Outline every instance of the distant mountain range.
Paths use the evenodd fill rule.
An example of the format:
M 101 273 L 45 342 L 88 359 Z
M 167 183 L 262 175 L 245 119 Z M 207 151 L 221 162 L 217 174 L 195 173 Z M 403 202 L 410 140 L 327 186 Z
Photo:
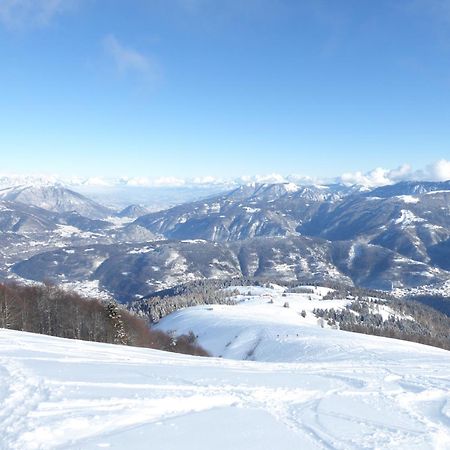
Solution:
M 171 185 L 171 179 L 155 181 L 129 178 L 105 179 L 98 177 L 83 179 L 75 177 L 66 179 L 49 176 L 0 176 L 0 190 L 28 187 L 37 188 L 41 187 L 45 188 L 55 186 L 62 187 L 84 195 L 93 200 L 112 209 L 123 209 L 133 203 L 137 203 L 152 211 L 165 209 L 174 205 L 199 199 L 228 190 L 238 185 L 234 182 L 203 182 L 199 179 L 195 182 L 177 183 L 176 179 Z
M 290 184 L 247 186 L 206 200 L 178 206 L 165 211 L 145 215 L 137 219 L 135 223 L 170 239 L 202 239 L 220 242 L 233 241 L 265 236 L 282 236 L 299 235 L 322 238 L 331 241 L 353 241 L 357 244 L 377 245 L 396 252 L 405 257 L 449 270 L 450 265 L 442 249 L 448 247 L 450 235 L 450 182 L 435 183 L 413 182 L 403 182 L 396 185 L 379 188 L 369 192 L 341 186 L 300 187 L 296 188 Z
M 182 204 L 163 211 L 150 213 L 141 205 L 132 205 L 120 211 L 115 211 L 60 185 L 15 187 L 0 191 L 0 259 L 2 277 L 17 276 L 36 281 L 50 280 L 63 282 L 92 280 L 124 302 L 146 294 L 192 280 L 207 278 L 252 277 L 289 281 L 299 280 L 314 281 L 335 280 L 371 288 L 386 289 L 441 283 L 450 278 L 450 182 L 403 182 L 369 191 L 356 186 L 331 185 L 321 186 L 300 186 L 293 183 L 250 184 L 201 200 Z
M 59 185 L 45 185 L 39 186 L 27 185 L 25 186 L 16 186 L 0 190 L 0 200 L 15 202 L 32 206 L 36 206 L 46 210 L 59 213 L 70 212 L 75 212 L 86 217 L 93 219 L 103 219 L 114 214 L 113 211 L 105 207 L 74 191 Z

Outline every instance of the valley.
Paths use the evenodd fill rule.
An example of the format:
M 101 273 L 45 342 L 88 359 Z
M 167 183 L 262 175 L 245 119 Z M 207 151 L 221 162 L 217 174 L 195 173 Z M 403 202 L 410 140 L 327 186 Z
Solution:
M 396 185 L 369 191 L 358 186 L 331 185 L 327 186 L 302 186 L 291 183 L 246 185 L 224 193 L 150 214 L 144 207 L 135 204 L 121 210 L 109 209 L 61 185 L 13 187 L 0 190 L 0 205 L 1 275 L 3 279 L 21 279 L 36 282 L 49 281 L 59 284 L 79 285 L 84 282 L 98 286 L 97 292 L 105 292 L 125 304 L 150 293 L 195 280 L 241 278 L 290 282 L 318 282 L 331 281 L 368 288 L 397 292 L 428 286 L 435 294 L 444 292 L 441 288 L 450 277 L 448 263 L 449 257 L 450 221 L 449 217 L 450 183 L 401 182 Z

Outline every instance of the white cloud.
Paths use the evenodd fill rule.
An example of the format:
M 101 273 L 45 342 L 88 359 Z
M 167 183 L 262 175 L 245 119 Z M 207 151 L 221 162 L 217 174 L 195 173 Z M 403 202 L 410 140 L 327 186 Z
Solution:
M 128 186 L 139 187 L 146 187 L 151 186 L 151 181 L 149 178 L 145 177 L 132 177 L 134 178 L 125 179 L 121 179 L 122 183 Z
M 256 175 L 252 177 L 254 182 L 261 183 L 280 183 L 287 182 L 287 178 L 284 176 L 280 174 L 274 173 L 270 174 L 264 175 Z
M 46 26 L 51 22 L 53 18 L 74 8 L 74 7 L 80 0 L 0 0 L 0 21 L 6 28 L 13 29 L 33 28 Z
M 450 160 L 441 159 L 419 170 L 413 170 L 410 165 L 404 164 L 395 169 L 376 168 L 367 172 L 358 171 L 345 173 L 339 177 L 330 179 L 322 179 L 292 174 L 286 176 L 276 173 L 264 175 L 246 175 L 234 178 L 221 178 L 210 175 L 188 178 L 183 178 L 175 176 L 165 176 L 156 178 L 144 176 L 111 178 L 100 176 L 84 177 L 62 177 L 54 175 L 32 174 L 0 174 L 0 186 L 9 186 L 23 184 L 44 184 L 59 183 L 74 186 L 109 187 L 126 186 L 131 187 L 154 188 L 158 187 L 165 188 L 175 187 L 198 188 L 217 187 L 225 189 L 244 184 L 261 183 L 284 183 L 291 182 L 301 185 L 341 182 L 348 185 L 358 184 L 369 188 L 392 184 L 405 180 L 430 181 L 445 181 L 450 180 Z
M 323 180 L 320 180 L 314 177 L 296 174 L 292 174 L 286 177 L 289 182 L 291 182 L 299 184 L 318 184 Z
M 183 186 L 186 184 L 186 180 L 180 178 L 174 177 L 162 177 L 155 179 L 153 182 L 153 186 L 164 187 L 162 186 L 174 187 L 178 187 Z
M 121 43 L 114 35 L 108 35 L 102 40 L 103 47 L 106 53 L 112 60 L 116 68 L 121 74 L 132 73 L 137 73 L 142 75 L 149 79 L 154 80 L 159 79 L 161 70 L 159 66 L 154 59 L 149 56 Z
M 111 182 L 110 181 L 105 179 L 106 178 L 95 176 L 97 177 L 91 177 L 85 180 L 81 183 L 79 184 L 82 184 L 86 186 L 101 187 L 108 187 L 112 186 Z
M 374 187 L 392 184 L 403 180 L 410 179 L 413 174 L 411 166 L 408 164 L 404 164 L 395 169 L 386 169 L 379 167 L 365 173 L 360 171 L 343 173 L 337 181 L 339 181 L 347 185 L 357 184 L 369 187 Z
M 405 163 L 397 168 L 389 171 L 388 176 L 392 181 L 397 182 L 406 179 L 412 175 L 412 168 L 409 164 Z
M 373 187 L 385 185 L 393 183 L 389 176 L 390 171 L 386 169 L 380 167 L 372 170 L 368 172 L 364 173 L 360 171 L 353 172 L 349 172 L 342 174 L 339 181 L 347 185 L 351 185 L 355 184 Z
M 181 178 L 172 176 L 168 176 L 156 178 L 142 177 L 131 177 L 133 178 L 123 177 L 120 180 L 120 184 L 129 186 L 150 187 L 197 187 L 220 186 L 227 188 L 243 184 L 258 183 L 285 183 L 289 181 L 294 181 L 293 178 L 300 183 L 300 176 L 290 176 L 286 177 L 280 174 L 272 173 L 274 174 L 262 175 L 243 176 L 236 178 L 220 178 L 210 175 L 188 178 Z M 307 179 L 310 183 L 311 178 L 303 177 L 301 179 L 305 184 Z
M 427 166 L 423 169 L 413 171 L 409 164 L 405 164 L 395 169 L 391 169 L 377 168 L 365 173 L 360 171 L 343 173 L 337 180 L 345 184 L 350 185 L 357 184 L 369 187 L 375 187 L 385 185 L 393 184 L 400 181 L 407 180 L 430 181 L 445 181 L 450 180 L 450 161 L 442 159 Z
M 198 185 L 220 185 L 228 183 L 225 180 L 211 176 L 204 176 L 202 177 L 196 177 L 189 181 L 193 184 Z
M 151 177 L 139 176 L 137 177 L 123 177 L 115 181 L 116 182 L 112 181 L 113 184 L 119 184 L 131 187 L 180 187 L 186 185 L 186 180 L 180 178 L 168 176 L 170 177 L 149 178 Z
M 422 178 L 432 181 L 445 181 L 450 180 L 450 161 L 448 160 L 442 159 L 432 164 L 428 165 L 425 169 L 422 175 Z

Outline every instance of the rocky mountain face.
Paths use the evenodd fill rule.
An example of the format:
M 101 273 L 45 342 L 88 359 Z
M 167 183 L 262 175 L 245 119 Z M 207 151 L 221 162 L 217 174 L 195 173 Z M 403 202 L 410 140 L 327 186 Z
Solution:
M 245 186 L 226 194 L 203 201 L 179 206 L 161 212 L 145 215 L 135 220 L 137 224 L 171 239 L 203 239 L 218 242 L 227 242 L 265 236 L 280 236 L 303 235 L 323 238 L 331 241 L 354 240 L 383 247 L 411 259 L 444 268 L 447 264 L 441 250 L 446 248 L 450 234 L 450 183 L 403 182 L 396 185 L 379 188 L 369 192 L 354 191 L 340 187 L 310 187 L 294 188 L 290 184 L 274 185 Z
M 385 198 L 404 195 L 419 195 L 439 191 L 450 191 L 450 180 L 443 182 L 428 182 L 404 181 L 393 185 L 383 186 L 372 190 L 368 195 L 375 197 L 380 197 Z
M 312 218 L 323 204 L 332 204 L 342 198 L 347 190 L 343 187 L 299 187 L 291 183 L 242 186 L 228 193 L 210 198 L 205 200 L 177 206 L 165 211 L 148 214 L 137 219 L 136 223 L 154 232 L 171 239 L 202 239 L 220 242 L 233 241 L 262 236 L 285 236 L 296 233 L 296 227 Z
M 408 182 L 367 191 L 341 186 L 298 186 L 291 183 L 249 185 L 203 200 L 180 205 L 167 210 L 148 214 L 135 204 L 113 216 L 101 219 L 104 207 L 87 215 L 74 211 L 56 212 L 12 200 L 0 202 L 0 254 L 3 277 L 13 274 L 36 281 L 51 280 L 61 283 L 68 281 L 94 281 L 125 303 L 154 291 L 198 279 L 243 277 L 289 281 L 321 281 L 334 280 L 377 289 L 412 287 L 446 282 L 450 277 L 450 183 L 416 183 Z
M 332 241 L 345 240 L 363 242 L 384 247 L 406 257 L 435 266 L 442 267 L 442 259 L 439 255 L 441 246 L 445 246 L 450 236 L 450 190 L 446 191 L 432 191 L 416 195 L 402 195 L 390 197 L 352 196 L 335 205 L 328 205 L 324 208 L 308 222 L 301 225 L 297 228 L 298 232 L 311 236 L 321 237 Z
M 159 241 L 137 244 L 96 245 L 59 249 L 38 254 L 14 266 L 14 272 L 24 278 L 40 281 L 45 279 L 60 283 L 68 280 L 81 281 L 85 280 L 98 281 L 101 288 L 110 292 L 122 302 L 128 302 L 146 294 L 194 280 L 215 278 L 222 279 L 242 277 L 283 281 L 302 281 L 307 282 L 338 281 L 373 288 L 390 290 L 393 284 L 412 286 L 441 282 L 448 276 L 446 272 L 407 258 L 399 258 L 397 253 L 378 246 L 346 242 L 331 242 L 320 239 L 301 236 L 254 238 L 249 240 L 221 243 L 199 240 L 175 241 Z
M 39 253 L 67 246 L 73 246 L 93 244 L 115 244 L 123 242 L 140 242 L 154 240 L 156 236 L 147 229 L 131 223 L 132 218 L 122 218 L 114 216 L 114 212 L 84 197 L 77 194 L 73 196 L 71 191 L 65 190 L 59 186 L 36 187 L 35 191 L 43 195 L 31 196 L 32 190 L 6 189 L 0 191 L 2 197 L 16 200 L 0 200 L 0 279 L 7 278 L 10 274 L 10 267 L 17 262 Z M 73 210 L 63 212 L 53 211 L 59 209 L 69 209 L 75 206 L 81 211 L 87 212 L 87 216 Z M 71 201 L 55 203 L 57 198 L 62 199 L 70 197 L 78 200 L 77 206 Z M 50 203 L 44 203 L 49 209 L 33 205 L 30 203 L 40 203 L 44 196 Z M 104 217 L 108 212 L 108 220 L 96 218 Z M 26 191 L 27 196 L 21 196 Z
M 5 233 L 43 232 L 52 230 L 56 228 L 55 218 L 55 214 L 44 209 L 19 203 L 8 201 L 0 201 L 0 232 Z

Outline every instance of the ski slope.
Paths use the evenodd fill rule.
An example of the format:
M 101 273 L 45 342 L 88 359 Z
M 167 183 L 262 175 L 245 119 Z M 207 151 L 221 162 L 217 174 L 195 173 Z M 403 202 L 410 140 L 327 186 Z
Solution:
M 209 305 L 183 309 L 164 318 L 157 327 L 180 334 L 193 331 L 202 345 L 217 358 L 199 358 L 152 350 L 67 340 L 0 329 L 0 449 L 82 449 L 111 448 L 176 450 L 237 449 L 245 450 L 401 448 L 410 449 L 450 449 L 450 352 L 408 342 L 344 332 L 331 327 L 315 318 L 313 308 L 344 308 L 352 299 L 323 300 L 327 288 L 316 288 L 312 294 L 289 294 L 274 285 L 272 289 L 257 287 L 240 287 L 235 297 L 238 305 Z M 386 305 L 373 305 L 383 315 L 392 313 Z
M 136 449 L 179 450 L 241 449 L 245 450 L 402 448 L 407 449 L 450 449 L 450 353 L 423 345 L 306 326 L 303 339 L 297 343 L 298 355 L 295 362 L 262 362 L 193 357 L 152 350 L 69 340 L 0 329 L 0 449 Z M 275 349 L 279 350 L 284 344 L 279 342 Z M 292 347 L 284 356 L 293 354 Z
M 240 293 L 231 297 L 238 303 L 234 305 L 211 305 L 192 307 L 179 310 L 162 319 L 156 327 L 162 330 L 176 335 L 194 332 L 200 344 L 214 356 L 235 359 L 275 362 L 317 362 L 324 359 L 348 358 L 348 353 L 355 353 L 355 338 L 359 343 L 365 341 L 364 348 L 368 349 L 373 345 L 378 349 L 379 340 L 365 340 L 364 336 L 355 335 L 349 340 L 347 333 L 333 329 L 324 320 L 316 318 L 313 309 L 328 309 L 341 310 L 354 301 L 352 299 L 322 299 L 331 289 L 320 287 L 314 288 L 313 293 L 285 293 L 283 288 L 273 284 L 271 288 L 249 286 L 228 288 Z M 401 317 L 386 305 L 373 304 L 373 310 L 386 318 L 390 315 Z M 388 340 L 391 348 L 397 341 Z

